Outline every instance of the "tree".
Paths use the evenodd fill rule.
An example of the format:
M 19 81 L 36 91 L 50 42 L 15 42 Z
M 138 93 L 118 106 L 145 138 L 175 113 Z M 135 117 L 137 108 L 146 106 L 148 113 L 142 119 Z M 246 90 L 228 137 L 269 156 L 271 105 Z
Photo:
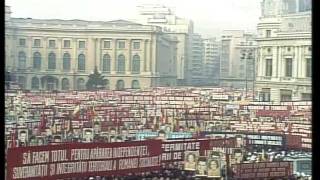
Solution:
M 97 71 L 99 70 L 97 68 L 95 65 L 94 73 L 89 75 L 89 78 L 86 84 L 87 91 L 88 90 L 97 90 L 102 88 L 105 87 L 106 83 L 106 82 L 103 75 Z

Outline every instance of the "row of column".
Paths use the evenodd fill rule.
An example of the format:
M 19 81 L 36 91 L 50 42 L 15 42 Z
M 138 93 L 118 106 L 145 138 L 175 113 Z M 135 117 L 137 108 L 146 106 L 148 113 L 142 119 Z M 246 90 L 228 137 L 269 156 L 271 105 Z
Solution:
M 268 58 L 272 58 L 272 77 L 285 77 L 285 64 L 286 66 L 285 57 L 292 58 L 293 63 L 292 66 L 293 66 L 292 71 L 292 77 L 297 78 L 306 78 L 306 58 L 311 58 L 311 56 L 305 53 L 304 48 L 307 46 L 295 46 L 293 47 L 294 53 L 294 55 L 284 55 L 283 52 L 287 47 L 282 46 L 278 47 L 272 47 L 272 57 L 271 55 L 269 56 L 262 52 L 265 50 L 261 48 L 259 48 L 260 53 L 258 68 L 258 76 L 265 76 L 266 70 L 266 59 Z

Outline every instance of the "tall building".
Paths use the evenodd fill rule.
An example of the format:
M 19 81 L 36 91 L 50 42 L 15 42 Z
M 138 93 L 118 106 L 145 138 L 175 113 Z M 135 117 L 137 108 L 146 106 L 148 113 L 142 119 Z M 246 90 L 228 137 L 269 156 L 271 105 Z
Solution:
M 311 0 L 265 0 L 261 3 L 262 15 L 260 21 L 257 27 L 258 31 L 257 67 L 256 82 L 256 89 L 258 94 L 259 100 L 264 101 L 275 101 L 273 102 L 288 101 L 311 100 L 312 57 L 311 36 Z
M 107 89 L 139 88 L 143 89 L 156 86 L 165 86 L 176 85 L 176 51 L 177 39 L 172 38 L 162 32 L 160 27 L 140 24 L 122 20 L 104 22 L 96 21 L 68 20 L 47 19 L 45 20 L 36 19 L 10 18 L 10 7 L 6 7 L 5 38 L 6 70 L 15 75 L 19 83 L 24 89 L 47 90 L 66 90 L 73 89 L 80 90 L 85 89 L 85 85 L 89 74 L 91 74 L 96 66 L 106 78 Z
M 190 65 L 188 70 L 187 73 L 188 80 L 187 85 L 196 86 L 202 85 L 205 83 L 204 80 L 204 67 L 205 69 L 203 55 L 204 55 L 203 48 L 204 50 L 203 41 L 201 35 L 197 34 L 193 33 L 195 34 L 191 34 L 191 46 L 190 44 L 191 50 Z
M 220 86 L 227 86 L 231 87 L 240 88 L 253 89 L 254 71 L 255 47 L 256 49 L 255 39 L 255 35 L 250 33 L 246 33 L 241 30 L 227 30 L 223 32 L 221 42 L 220 67 Z
M 187 76 L 188 66 L 192 63 L 190 58 L 191 54 L 189 44 L 190 46 L 190 41 L 191 37 L 190 36 L 193 32 L 193 22 L 190 20 L 184 19 L 176 16 L 174 12 L 168 7 L 162 5 L 154 4 L 150 4 L 144 5 L 138 7 L 139 14 L 136 21 L 142 24 L 155 25 L 161 27 L 164 32 L 172 37 L 176 37 L 178 42 L 177 47 L 177 76 L 178 84 L 182 85 L 186 83 L 188 78 Z
M 204 77 L 206 80 L 207 84 L 212 85 L 217 85 L 219 84 L 220 74 L 220 49 L 221 42 L 219 41 L 215 38 L 208 38 L 210 39 L 205 39 L 203 40 L 204 48 Z

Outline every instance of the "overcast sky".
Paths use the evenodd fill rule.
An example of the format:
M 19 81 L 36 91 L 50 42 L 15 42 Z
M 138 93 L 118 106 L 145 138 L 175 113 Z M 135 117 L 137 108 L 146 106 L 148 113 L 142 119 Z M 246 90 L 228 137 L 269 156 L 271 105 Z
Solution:
M 195 32 L 199 33 L 205 37 L 212 37 L 219 36 L 221 31 L 225 29 L 240 29 L 255 32 L 260 14 L 260 4 L 261 0 L 6 0 L 5 4 L 11 6 L 12 17 L 48 19 L 73 19 L 92 20 L 105 21 L 119 19 L 134 19 L 137 14 L 138 14 L 136 6 L 144 4 L 149 4 L 153 3 L 162 4 L 170 7 L 174 7 L 177 16 L 193 20 Z

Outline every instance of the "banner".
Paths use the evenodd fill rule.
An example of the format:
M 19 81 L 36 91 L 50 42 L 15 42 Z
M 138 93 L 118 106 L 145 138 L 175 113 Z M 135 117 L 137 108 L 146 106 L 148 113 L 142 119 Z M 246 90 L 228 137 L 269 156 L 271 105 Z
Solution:
M 145 141 L 122 142 L 110 143 L 83 143 L 56 145 L 25 147 L 12 148 L 8 150 L 7 159 L 7 179 L 58 179 L 74 177 L 94 176 L 121 175 L 129 173 L 143 172 L 146 171 L 159 170 L 161 163 L 161 154 L 162 152 L 160 140 L 149 140 Z
M 269 162 L 249 163 L 235 164 L 231 166 L 232 172 L 233 172 L 232 177 L 236 179 L 254 179 L 265 178 L 269 179 L 274 178 L 288 178 L 288 177 L 293 175 L 293 162 L 289 161 L 281 161 L 277 162 Z

